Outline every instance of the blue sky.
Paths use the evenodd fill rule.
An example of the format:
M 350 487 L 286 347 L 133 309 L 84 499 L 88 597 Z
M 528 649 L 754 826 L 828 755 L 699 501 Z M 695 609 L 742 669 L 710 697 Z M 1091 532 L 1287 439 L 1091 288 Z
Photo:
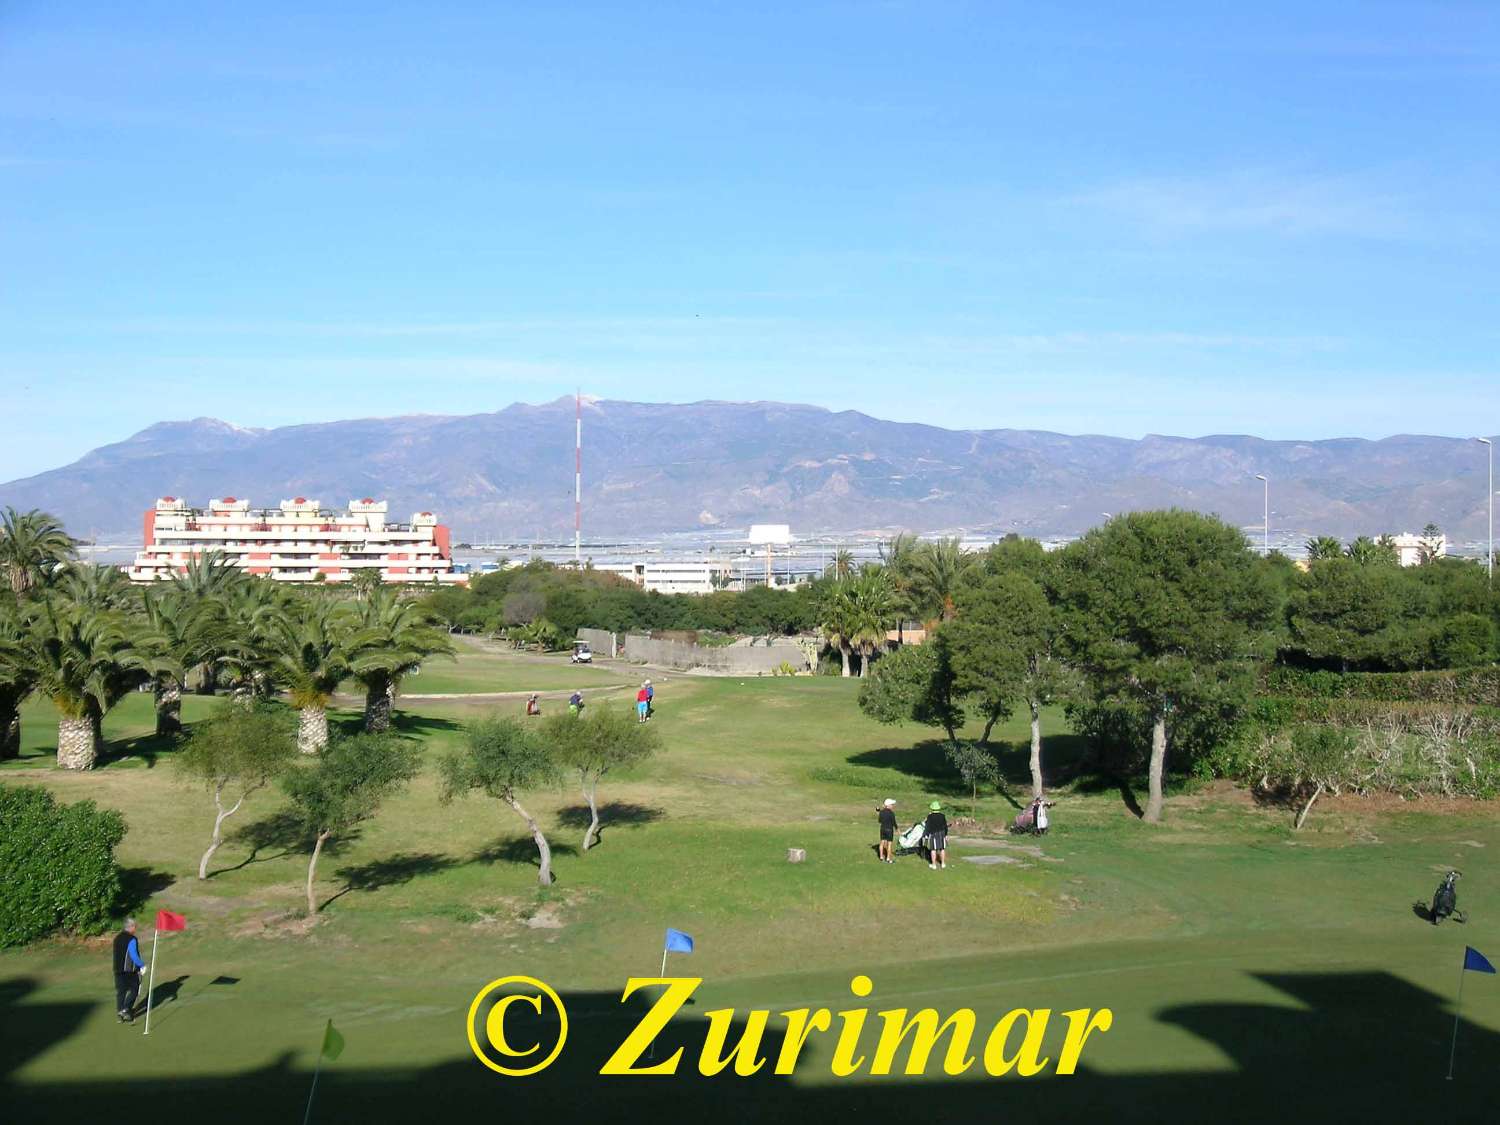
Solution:
M 757 3 L 753 4 L 72 4 L 0 0 L 0 387 L 6 412 L 0 481 L 54 466 L 161 419 L 210 415 L 249 426 L 412 412 L 473 413 L 572 392 L 645 400 L 774 398 L 962 427 L 1029 427 L 1112 434 L 1250 432 L 1275 437 L 1495 432 L 1500 410 L 1500 4 Z

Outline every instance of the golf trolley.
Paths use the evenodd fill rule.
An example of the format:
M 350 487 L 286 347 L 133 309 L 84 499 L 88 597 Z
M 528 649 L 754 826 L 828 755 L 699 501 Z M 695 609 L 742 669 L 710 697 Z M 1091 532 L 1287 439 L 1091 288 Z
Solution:
M 1435 926 L 1451 915 L 1460 923 L 1466 922 L 1466 914 L 1456 908 L 1456 882 L 1461 874 L 1455 870 L 1449 870 L 1433 896 L 1430 912 L 1431 923 Z

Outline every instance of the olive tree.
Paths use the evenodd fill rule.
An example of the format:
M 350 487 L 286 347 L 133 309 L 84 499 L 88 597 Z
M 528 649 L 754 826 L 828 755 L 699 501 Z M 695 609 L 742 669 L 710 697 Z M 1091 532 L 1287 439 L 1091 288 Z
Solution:
M 417 752 L 413 745 L 390 735 L 361 734 L 333 739 L 311 762 L 288 773 L 281 782 L 307 835 L 313 842 L 306 883 L 308 915 L 318 912 L 313 890 L 317 864 L 326 842 L 347 833 L 359 823 L 373 817 L 385 799 L 405 785 L 417 771 Z
M 599 841 L 600 821 L 596 790 L 601 778 L 612 770 L 628 768 L 648 759 L 660 749 L 660 740 L 654 727 L 638 722 L 633 713 L 618 707 L 602 706 L 590 709 L 582 718 L 560 713 L 546 720 L 541 732 L 542 741 L 550 746 L 558 761 L 576 776 L 590 814 L 590 822 L 584 833 L 581 850 L 587 851 Z
M 210 842 L 198 865 L 198 879 L 207 879 L 209 862 L 221 844 L 224 821 L 239 811 L 251 794 L 265 788 L 283 774 L 296 754 L 296 741 L 289 722 L 271 709 L 263 706 L 248 711 L 235 707 L 225 707 L 209 719 L 195 724 L 181 751 L 175 757 L 176 767 L 184 778 L 209 790 L 216 810 Z
M 537 847 L 540 865 L 538 880 L 543 887 L 553 883 L 550 846 L 535 817 L 520 804 L 519 796 L 523 791 L 555 786 L 560 778 L 559 766 L 536 733 L 511 719 L 496 715 L 476 722 L 468 728 L 464 749 L 448 754 L 442 764 L 442 786 L 439 797 L 445 804 L 476 790 L 505 803 L 526 825 Z

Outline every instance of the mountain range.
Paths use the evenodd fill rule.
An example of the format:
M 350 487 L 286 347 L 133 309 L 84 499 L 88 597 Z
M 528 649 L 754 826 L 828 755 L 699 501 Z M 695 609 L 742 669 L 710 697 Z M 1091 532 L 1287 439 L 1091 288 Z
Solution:
M 1485 532 L 1484 448 L 1467 439 L 1405 435 L 1384 438 L 1275 441 L 1246 436 L 1120 438 L 1007 429 L 961 430 L 880 420 L 861 413 L 774 402 L 663 404 L 584 400 L 583 512 L 585 538 L 790 523 L 795 533 L 912 530 L 1064 536 L 1078 533 L 1112 513 L 1173 505 L 1218 513 L 1235 524 L 1259 529 L 1262 517 L 1261 473 L 1270 478 L 1273 537 L 1319 533 L 1345 536 L 1416 530 L 1433 521 L 1456 539 L 1479 539 Z M 267 507 L 292 496 L 315 498 L 331 508 L 363 495 L 388 499 L 395 518 L 433 509 L 463 538 L 570 537 L 573 523 L 574 399 L 466 416 L 406 416 L 249 430 L 211 418 L 162 422 L 65 466 L 0 485 L 0 504 L 53 511 L 77 534 L 129 537 L 157 496 L 174 495 L 200 505 L 233 494 Z

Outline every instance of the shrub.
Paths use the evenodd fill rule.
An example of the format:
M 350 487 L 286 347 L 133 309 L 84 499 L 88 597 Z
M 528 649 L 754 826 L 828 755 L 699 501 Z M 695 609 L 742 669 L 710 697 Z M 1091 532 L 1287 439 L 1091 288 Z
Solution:
M 0 948 L 24 944 L 57 930 L 88 933 L 106 928 L 122 886 L 113 853 L 126 832 L 124 819 L 117 811 L 99 809 L 92 800 L 60 805 L 52 794 L 40 788 L 0 786 L 0 907 Z
M 1264 694 L 1301 699 L 1360 699 L 1384 702 L 1415 702 L 1456 703 L 1493 706 L 1500 705 L 1500 667 L 1488 666 L 1439 671 L 1379 673 L 1316 671 L 1277 665 L 1266 668 L 1262 674 L 1261 690 Z

